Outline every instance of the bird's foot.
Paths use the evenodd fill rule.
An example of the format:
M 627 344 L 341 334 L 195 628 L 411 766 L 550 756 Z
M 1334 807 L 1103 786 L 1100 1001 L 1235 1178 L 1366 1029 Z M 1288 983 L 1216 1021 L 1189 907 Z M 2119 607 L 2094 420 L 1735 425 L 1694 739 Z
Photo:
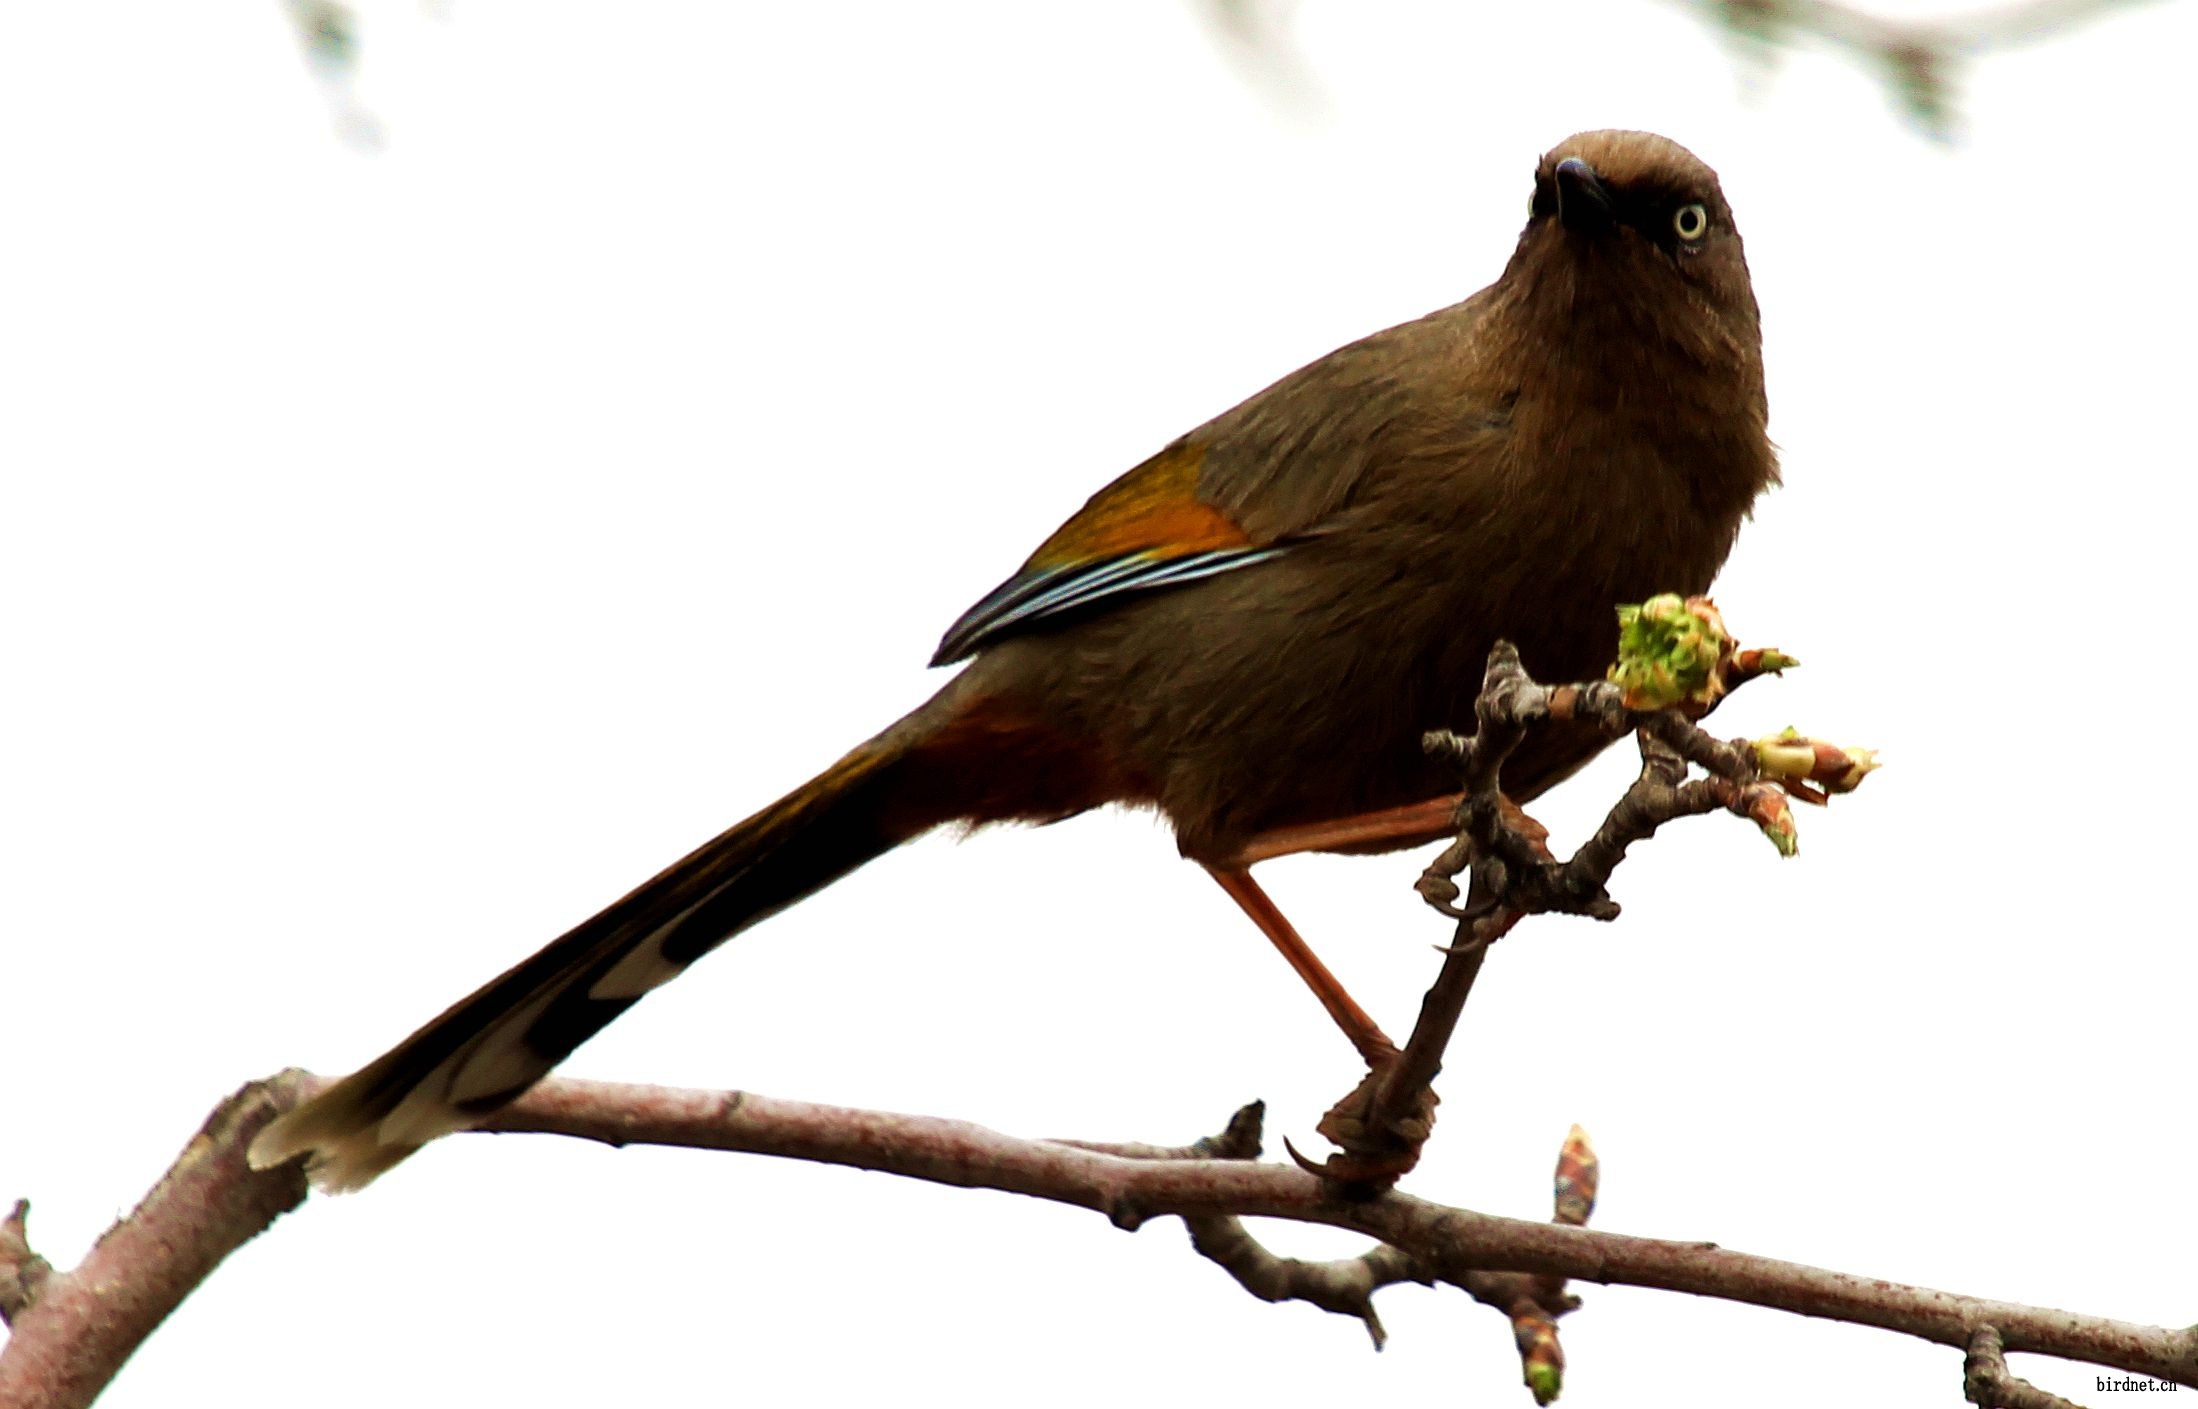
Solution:
M 1408 1093 L 1389 1090 L 1397 1059 L 1393 1049 L 1387 1060 L 1372 1063 L 1366 1077 L 1324 1115 L 1316 1130 L 1339 1150 L 1324 1161 L 1313 1162 L 1292 1148 L 1289 1152 L 1300 1166 L 1335 1184 L 1346 1198 L 1369 1198 L 1388 1188 L 1417 1164 L 1423 1146 L 1431 1134 L 1439 1097 L 1427 1086 Z

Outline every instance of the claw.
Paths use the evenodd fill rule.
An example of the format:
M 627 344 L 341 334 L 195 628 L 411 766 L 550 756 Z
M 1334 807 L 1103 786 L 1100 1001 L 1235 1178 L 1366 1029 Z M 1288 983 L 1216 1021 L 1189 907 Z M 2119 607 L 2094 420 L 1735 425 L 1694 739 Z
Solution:
M 1303 1171 L 1321 1178 L 1327 1178 L 1327 1169 L 1324 1164 L 1315 1162 L 1300 1152 L 1286 1135 L 1283 1139 L 1284 1149 L 1292 1161 Z
M 1319 1163 L 1303 1155 L 1286 1136 L 1283 1142 L 1286 1153 L 1299 1168 L 1334 1187 L 1339 1197 L 1349 1201 L 1363 1201 L 1378 1196 L 1417 1164 L 1417 1151 L 1383 1158 L 1358 1158 L 1338 1153 Z

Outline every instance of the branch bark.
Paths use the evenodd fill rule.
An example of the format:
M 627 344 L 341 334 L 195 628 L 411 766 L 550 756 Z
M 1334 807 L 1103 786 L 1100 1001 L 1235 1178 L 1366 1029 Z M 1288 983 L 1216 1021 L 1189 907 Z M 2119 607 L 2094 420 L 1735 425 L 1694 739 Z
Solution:
M 1416 887 L 1430 906 L 1459 922 L 1406 1046 L 1393 1061 L 1378 1065 L 1322 1119 L 1318 1130 L 1342 1151 L 1317 1167 L 1291 1150 L 1299 1164 L 1361 1194 L 1387 1186 L 1414 1167 L 1432 1129 L 1437 1098 L 1432 1087 L 1489 947 L 1528 916 L 1558 911 L 1611 921 L 1621 913 L 1606 887 L 1629 848 L 1671 821 L 1724 809 L 1754 821 L 1790 856 L 1795 845 L 1788 795 L 1823 804 L 1832 790 L 1848 791 L 1876 766 L 1872 755 L 1782 736 L 1788 774 L 1766 776 L 1755 744 L 1715 739 L 1698 722 L 1741 685 L 1797 664 L 1780 651 L 1738 649 L 1709 599 L 1657 598 L 1649 636 L 1673 630 L 1693 642 L 1695 679 L 1687 690 L 1644 656 L 1642 682 L 1546 685 L 1531 679 L 1513 645 L 1499 640 L 1490 653 L 1470 739 L 1439 730 L 1424 736 L 1425 748 L 1457 766 L 1463 787 L 1456 813 L 1459 837 L 1425 870 Z M 1563 863 L 1548 850 L 1546 830 L 1501 793 L 1503 765 L 1533 729 L 1553 723 L 1587 726 L 1613 739 L 1637 732 L 1642 770 L 1587 843 Z M 1461 908 L 1454 877 L 1469 870 L 1472 892 Z M 1638 699 L 1631 692 L 1658 677 L 1662 683 Z M 1690 762 L 1710 776 L 1689 781 Z
M 1966 1351 L 1975 1326 L 1996 1326 L 2007 1351 L 2055 1355 L 2198 1388 L 2198 1328 L 2167 1329 L 1929 1289 L 1737 1252 L 1710 1243 L 1653 1239 L 1478 1213 L 1391 1191 L 1366 1202 L 1340 1199 L 1326 1180 L 1286 1165 L 1223 1160 L 1139 1161 L 1049 1140 L 1022 1140 L 959 1121 L 828 1107 L 755 1095 L 551 1080 L 500 1115 L 492 1129 L 570 1134 L 614 1144 L 648 1143 L 791 1156 L 969 1187 L 999 1189 L 1091 1209 L 1129 1230 L 1154 1217 L 1220 1213 L 1278 1218 L 1354 1230 L 1425 1259 L 1435 1278 L 1459 1286 L 1475 1271 L 1509 1271 L 1689 1293 L 1896 1331 Z
M 1972 1335 L 1965 1360 L 1964 1379 L 1965 1398 L 1980 1409 L 2079 1409 L 2073 1402 L 2043 1390 L 2012 1374 L 2005 1360 L 2003 1339 L 1995 1326 L 1978 1326 Z
M 0 1284 L 15 1284 L 21 1296 L 12 1313 L 10 1338 L 0 1352 L 0 1409 L 77 1409 L 91 1403 L 146 1337 L 232 1252 L 304 1201 L 308 1186 L 301 1166 L 254 1172 L 243 1155 L 253 1133 L 299 1101 L 313 1078 L 287 1072 L 269 1081 L 250 1083 L 221 1103 L 138 1207 L 107 1232 L 74 1270 L 56 1273 L 30 1249 L 21 1202 L 0 1245 Z
M 1391 1191 L 1363 1201 L 1339 1197 L 1332 1183 L 1289 1165 L 1217 1158 L 1141 1158 L 1057 1140 L 1020 1139 L 955 1120 L 820 1105 L 753 1094 L 549 1079 L 491 1120 L 487 1130 L 567 1135 L 615 1145 L 652 1144 L 790 1157 L 895 1174 L 958 1187 L 995 1189 L 1093 1210 L 1128 1230 L 1156 1218 L 1269 1217 L 1354 1230 L 1399 1251 L 1415 1274 L 1499 1298 L 1515 1287 L 1490 1275 L 1517 1274 L 1646 1287 L 1706 1296 L 1891 1330 L 1968 1351 L 1979 1327 L 1994 1327 L 2005 1351 L 2047 1354 L 2198 1388 L 2198 1329 L 2167 1329 L 1923 1288 L 1727 1250 L 1708 1243 L 1653 1239 L 1478 1213 Z M 324 1078 L 288 1072 L 245 1088 L 223 1105 L 147 1199 L 72 1272 L 51 1274 L 15 1320 L 12 1339 L 0 1353 L 0 1407 L 85 1406 L 174 1305 L 225 1257 L 303 1199 L 305 1184 L 296 1165 L 254 1173 L 242 1154 L 255 1130 L 326 1083 Z

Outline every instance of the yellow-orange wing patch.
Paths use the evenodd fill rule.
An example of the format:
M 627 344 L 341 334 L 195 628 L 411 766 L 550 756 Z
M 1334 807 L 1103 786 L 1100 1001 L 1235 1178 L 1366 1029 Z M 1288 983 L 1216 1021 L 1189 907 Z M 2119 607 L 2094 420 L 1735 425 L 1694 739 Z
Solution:
M 1040 546 L 1019 573 L 972 607 L 947 631 L 931 663 L 938 665 L 960 660 L 1001 638 L 1101 603 L 1192 581 L 1273 557 L 1283 549 L 1255 544 L 1229 516 L 1198 499 L 1197 490 L 1204 449 L 1178 442 L 1105 487 Z
M 1197 498 L 1198 473 L 1204 458 L 1204 449 L 1178 443 L 1131 470 L 1095 494 L 1087 504 L 1043 542 L 1024 566 L 1024 572 L 1089 563 L 1136 553 L 1173 555 L 1245 546 L 1250 540 L 1231 518 Z

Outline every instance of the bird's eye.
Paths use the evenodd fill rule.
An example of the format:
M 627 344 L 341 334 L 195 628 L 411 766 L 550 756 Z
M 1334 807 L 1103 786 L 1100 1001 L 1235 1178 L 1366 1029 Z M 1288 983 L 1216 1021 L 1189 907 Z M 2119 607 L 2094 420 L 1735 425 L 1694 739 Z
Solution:
M 1691 203 L 1679 208 L 1674 214 L 1674 230 L 1680 239 L 1691 242 L 1701 239 L 1709 227 L 1709 217 L 1706 207 L 1700 203 Z

